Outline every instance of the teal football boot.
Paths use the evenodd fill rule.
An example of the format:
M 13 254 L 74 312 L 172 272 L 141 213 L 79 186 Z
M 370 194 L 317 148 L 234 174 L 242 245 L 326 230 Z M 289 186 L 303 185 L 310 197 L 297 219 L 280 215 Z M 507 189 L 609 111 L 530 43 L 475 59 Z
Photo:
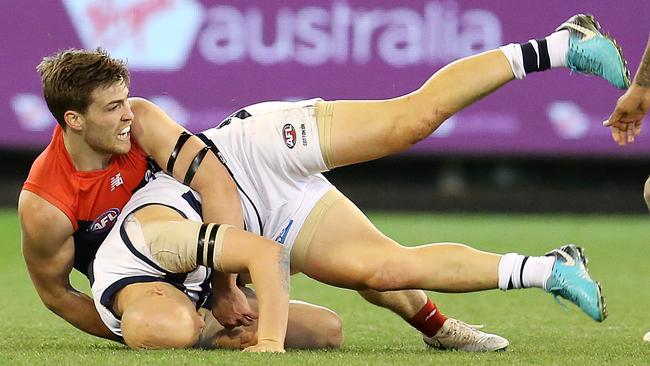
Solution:
M 579 14 L 572 17 L 558 27 L 556 31 L 569 30 L 569 49 L 566 58 L 568 67 L 579 73 L 600 76 L 616 87 L 622 89 L 628 88 L 630 84 L 630 73 L 627 67 L 627 62 L 623 57 L 621 49 L 613 39 L 601 32 L 600 26 L 592 15 Z
M 545 285 L 545 290 L 554 295 L 555 299 L 559 296 L 570 301 L 576 305 L 584 312 L 596 321 L 601 322 L 607 317 L 606 305 L 603 297 L 601 293 L 601 287 L 599 283 L 590 278 L 587 268 L 587 259 L 583 254 L 583 249 L 572 244 L 553 250 L 545 255 L 556 258 L 552 272 Z

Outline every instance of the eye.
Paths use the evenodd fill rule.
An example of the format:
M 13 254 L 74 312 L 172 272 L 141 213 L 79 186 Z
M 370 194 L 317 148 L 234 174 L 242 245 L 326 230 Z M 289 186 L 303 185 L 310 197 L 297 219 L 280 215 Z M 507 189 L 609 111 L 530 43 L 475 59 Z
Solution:
M 114 104 L 109 107 L 109 111 L 113 111 L 117 110 L 120 105 L 121 104 L 116 104 L 118 103 Z

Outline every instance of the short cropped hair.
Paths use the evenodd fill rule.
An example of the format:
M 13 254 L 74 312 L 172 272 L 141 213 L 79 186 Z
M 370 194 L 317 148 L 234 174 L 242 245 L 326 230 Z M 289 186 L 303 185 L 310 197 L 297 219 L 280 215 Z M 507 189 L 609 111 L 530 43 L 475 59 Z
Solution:
M 128 88 L 130 77 L 125 61 L 111 58 L 107 51 L 101 48 L 95 50 L 69 49 L 60 51 L 53 55 L 44 58 L 36 68 L 41 77 L 44 97 L 50 111 L 61 127 L 65 129 L 64 115 L 66 111 L 73 110 L 84 114 L 91 103 L 91 92 L 100 87 L 108 87 L 117 82 L 123 82 Z

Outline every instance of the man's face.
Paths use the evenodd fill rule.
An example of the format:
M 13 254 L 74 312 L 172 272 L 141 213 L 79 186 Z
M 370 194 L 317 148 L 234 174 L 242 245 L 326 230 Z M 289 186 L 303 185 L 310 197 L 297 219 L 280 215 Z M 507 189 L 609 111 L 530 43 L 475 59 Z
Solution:
M 94 90 L 91 94 L 91 103 L 86 111 L 83 115 L 84 125 L 83 135 L 86 142 L 92 149 L 102 154 L 124 154 L 128 153 L 131 147 L 130 138 L 130 127 L 134 117 L 127 99 L 129 92 L 128 88 L 121 82 L 117 82 L 107 87 L 101 87 Z

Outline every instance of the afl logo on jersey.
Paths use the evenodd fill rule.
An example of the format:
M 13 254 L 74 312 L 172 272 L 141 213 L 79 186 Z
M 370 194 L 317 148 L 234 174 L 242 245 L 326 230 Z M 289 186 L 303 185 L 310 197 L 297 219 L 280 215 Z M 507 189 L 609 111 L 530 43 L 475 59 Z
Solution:
M 292 124 L 285 124 L 283 127 L 283 136 L 286 146 L 291 149 L 295 146 L 296 142 L 296 131 Z
M 106 231 L 110 229 L 116 221 L 120 211 L 118 208 L 111 208 L 97 217 L 93 222 L 87 229 L 89 232 L 98 233 Z

